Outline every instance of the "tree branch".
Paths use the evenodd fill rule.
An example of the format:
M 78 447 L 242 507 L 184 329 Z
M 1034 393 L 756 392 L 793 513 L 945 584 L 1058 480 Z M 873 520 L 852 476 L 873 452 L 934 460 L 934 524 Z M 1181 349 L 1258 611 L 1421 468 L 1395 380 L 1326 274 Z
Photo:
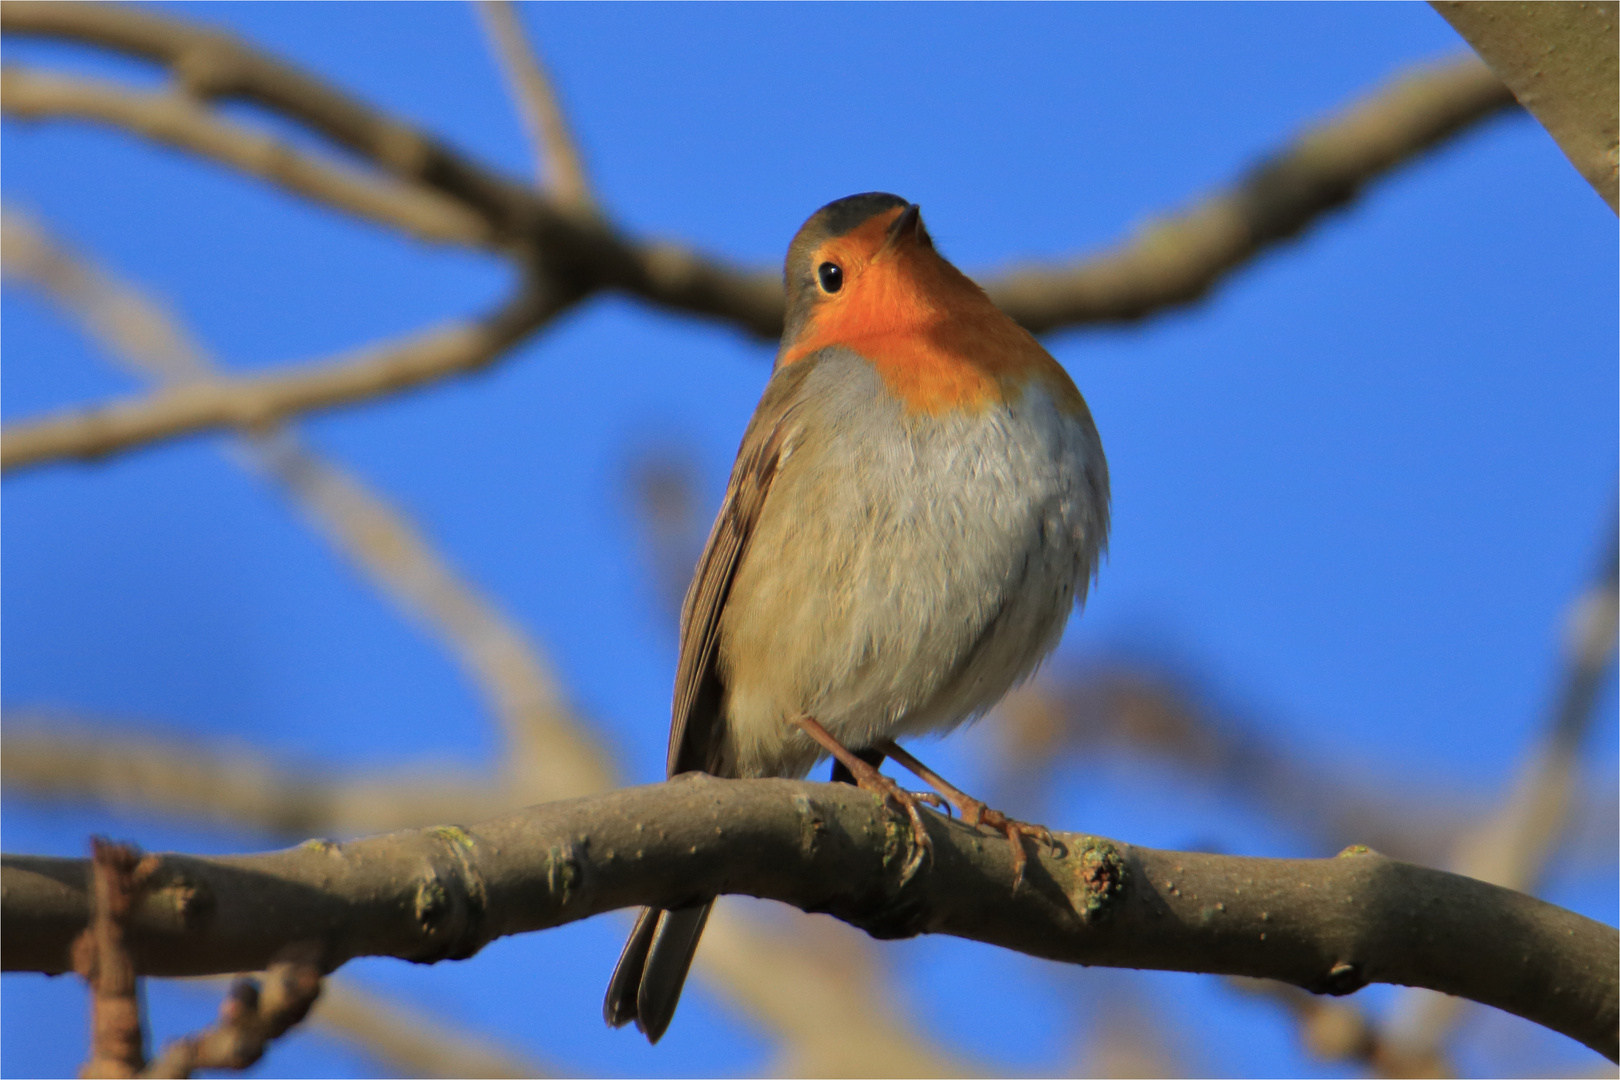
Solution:
M 77 11 L 43 0 L 10 0 L 0 7 L 0 29 L 7 33 L 69 38 L 167 65 L 187 91 L 200 98 L 235 98 L 253 102 L 299 122 L 398 179 L 445 194 L 484 219 L 496 241 L 526 251 L 554 285 L 565 281 L 578 299 L 597 289 L 616 289 L 668 309 L 722 319 L 747 332 L 768 339 L 781 335 L 783 303 L 779 273 L 743 270 L 677 245 L 633 242 L 600 218 L 583 216 L 458 155 L 443 144 L 366 105 L 318 79 L 271 58 L 225 34 L 126 5 L 85 4 Z
M 1613 210 L 1620 210 L 1620 49 L 1616 43 L 1617 6 L 1614 2 L 1576 3 L 1480 2 L 1476 0 L 1431 0 L 1431 5 L 1471 45 L 1550 134 L 1571 163 Z
M 382 396 L 484 365 L 518 338 L 598 289 L 615 289 L 672 310 L 717 317 L 763 337 L 780 334 L 783 302 L 775 273 L 743 271 L 676 245 L 638 244 L 595 216 L 582 217 L 455 155 L 423 134 L 225 36 L 130 8 L 11 1 L 0 8 L 0 27 L 9 32 L 68 37 L 166 63 L 196 95 L 242 97 L 297 119 L 409 184 L 430 187 L 481 216 L 497 241 L 517 246 L 546 287 L 543 303 L 526 296 L 479 327 L 454 327 L 364 361 L 340 361 L 286 374 L 221 380 L 211 385 L 16 425 L 0 441 L 0 470 L 64 458 L 91 458 L 147 442 L 221 427 L 261 425 L 300 413 Z M 1035 331 L 1080 323 L 1132 320 L 1198 299 L 1231 270 L 1351 198 L 1365 182 L 1513 101 L 1512 97 L 1476 58 L 1408 77 L 1301 138 L 1295 146 L 1254 168 L 1243 182 L 1108 252 L 1063 268 L 1027 269 L 987 280 L 988 290 L 1009 313 Z M 266 141 L 163 95 L 136 96 L 132 106 L 114 106 L 115 92 L 76 94 L 99 101 L 98 119 L 135 124 L 145 111 L 163 114 L 172 142 L 282 181 L 301 175 L 304 195 L 330 191 L 332 176 L 267 147 Z M 355 180 L 348 207 L 383 221 L 407 211 L 379 209 L 381 196 Z M 487 333 L 503 322 L 514 324 L 512 333 Z
M 1610 514 L 1611 532 L 1592 579 L 1566 612 L 1564 668 L 1538 744 L 1528 749 L 1519 774 L 1498 811 L 1460 839 L 1449 863 L 1459 873 L 1511 889 L 1533 892 L 1547 867 L 1569 822 L 1581 751 L 1595 718 L 1597 699 L 1615 657 L 1620 609 L 1620 532 L 1614 531 Z M 1455 1027 L 1464 1003 L 1456 998 L 1427 994 L 1409 994 L 1383 1034 L 1383 1041 L 1411 1060 L 1438 1058 L 1447 1036 Z
M 1024 794 L 1042 790 L 1081 762 L 1120 752 L 1144 754 L 1207 787 L 1254 807 L 1284 828 L 1324 847 L 1361 841 L 1393 857 L 1424 863 L 1440 863 L 1454 846 L 1459 832 L 1477 819 L 1482 800 L 1470 794 L 1438 786 L 1431 775 L 1423 790 L 1402 789 L 1393 770 L 1385 770 L 1372 786 L 1306 759 L 1178 673 L 1148 663 L 1114 661 L 1081 665 L 1052 665 L 1037 679 L 1011 693 L 998 707 L 991 736 L 1001 753 L 1000 770 Z
M 583 159 L 550 80 L 535 49 L 526 40 L 519 17 L 510 0 L 479 0 L 477 9 L 510 86 L 512 96 L 527 131 L 536 159 L 536 177 L 540 188 L 560 204 L 590 213 L 595 210 Z
M 1612 530 L 1591 582 L 1569 606 L 1564 623 L 1565 663 L 1539 744 L 1528 749 L 1519 775 L 1499 811 L 1469 838 L 1453 862 L 1458 872 L 1513 889 L 1532 891 L 1542 876 L 1568 823 L 1582 747 L 1597 715 L 1595 706 L 1615 657 L 1620 606 L 1620 536 Z
M 220 32 L 184 20 L 122 4 L 88 4 L 79 9 L 45 0 L 23 0 L 0 7 L 0 29 L 7 33 L 68 38 L 168 66 L 185 91 L 201 99 L 242 99 L 283 114 L 402 180 L 436 189 L 477 211 L 505 237 L 527 233 L 540 201 L 522 187 L 490 173 L 404 123 L 380 113 L 339 90 Z
M 258 978 L 246 977 L 235 980 L 227 992 L 214 1025 L 170 1043 L 141 1076 L 163 1078 L 190 1078 L 198 1069 L 242 1071 L 259 1062 L 274 1040 L 304 1019 L 322 991 L 322 972 L 301 945 L 292 945 Z
M 694 774 L 668 783 L 531 808 L 466 829 L 448 826 L 339 844 L 319 840 L 277 853 L 221 858 L 165 857 L 131 926 L 131 946 L 144 972 L 194 974 L 259 967 L 286 941 L 319 937 L 328 967 L 361 955 L 390 955 L 424 962 L 469 956 L 495 937 L 554 926 L 638 903 L 675 907 L 712 894 L 745 893 L 833 914 L 881 938 L 943 932 L 1065 962 L 1268 977 L 1326 993 L 1349 993 L 1372 981 L 1424 986 L 1491 1004 L 1571 1036 L 1614 1059 L 1620 1052 L 1620 935 L 1609 927 L 1522 894 L 1354 849 L 1327 860 L 1260 859 L 1158 851 L 1072 834 L 1060 834 L 1061 849 L 1035 853 L 1024 889 L 1012 890 L 1010 849 L 973 828 L 928 814 L 935 855 L 909 882 L 901 877 L 911 841 L 905 826 L 871 795 L 851 787 L 778 780 L 726 781 Z M 8 855 L 0 914 L 0 959 L 7 970 L 65 971 L 71 941 L 88 915 L 83 861 Z
M 983 283 L 998 306 L 1034 333 L 1074 324 L 1131 321 L 1199 300 L 1232 271 L 1263 251 L 1293 237 L 1330 211 L 1350 202 L 1366 184 L 1487 117 L 1515 105 L 1512 95 L 1477 57 L 1412 70 L 1302 134 L 1291 144 L 1253 166 L 1237 184 L 1156 221 L 1114 248 L 1082 258 L 1069 267 L 1030 267 L 988 279 Z
M 349 473 L 308 450 L 286 433 L 252 440 L 252 456 L 292 494 L 318 527 L 393 602 L 427 625 L 469 676 L 504 731 L 507 805 L 596 793 L 613 785 L 610 768 L 569 708 L 553 669 L 523 631 L 493 604 L 462 579 L 403 514 Z
M 210 751 L 189 741 L 128 734 L 127 726 L 64 724 L 60 716 L 6 712 L 0 778 L 9 792 L 43 799 L 88 801 L 145 812 L 159 812 L 286 837 L 317 833 L 350 836 L 458 819 L 469 820 L 499 813 L 515 804 L 511 794 L 487 777 L 473 774 L 458 777 L 442 767 L 420 772 L 398 771 L 372 776 L 330 776 L 276 766 L 259 753 Z
M 1359 1065 L 1377 1077 L 1448 1077 L 1458 1075 L 1436 1047 L 1413 1051 L 1388 1038 L 1363 1010 L 1345 1002 L 1320 997 L 1293 986 L 1274 981 L 1232 977 L 1227 982 L 1241 992 L 1275 1001 L 1292 1013 L 1299 1026 L 1301 1039 L 1308 1052 L 1319 1061 Z
M 91 1000 L 90 1056 L 81 1073 L 87 1077 L 135 1077 L 145 1066 L 145 1036 L 137 968 L 129 950 L 130 923 L 158 864 L 141 858 L 139 850 L 96 837 L 91 840 L 92 858 L 85 863 L 85 928 L 72 939 L 69 951 L 70 967 L 89 983 Z
M 391 601 L 426 624 L 463 667 L 505 730 L 509 753 L 504 755 L 507 802 L 490 808 L 593 793 L 613 786 L 603 759 L 568 708 L 557 680 L 541 652 L 511 620 L 459 574 L 406 515 L 353 475 L 306 449 L 291 430 L 280 428 L 250 435 L 242 445 L 244 462 L 275 479 L 321 533 Z M 48 235 L 28 215 L 7 208 L 0 236 L 0 262 L 8 278 L 34 285 L 97 338 L 110 359 L 140 377 L 171 385 L 206 381 L 218 371 L 216 361 L 160 302 Z M 363 832 L 400 826 L 400 819 L 351 831 Z M 430 812 L 417 825 L 453 816 Z
M 60 414 L 45 419 L 8 425 L 0 437 L 0 469 L 8 470 L 65 458 L 88 460 L 155 441 L 224 428 L 254 429 L 273 425 L 297 414 L 391 394 L 451 375 L 476 371 L 572 302 L 527 290 L 499 310 L 475 322 L 451 324 L 396 344 L 372 347 L 348 356 L 266 375 L 228 377 L 183 385 L 122 402 Z
M 170 92 L 146 92 L 103 80 L 40 73 L 9 64 L 0 74 L 0 110 L 18 120 L 79 120 L 128 130 L 155 142 L 215 160 L 271 182 L 291 192 L 367 220 L 390 226 L 422 240 L 478 246 L 491 242 L 491 231 L 481 218 L 436 192 L 360 171 L 335 160 L 323 160 L 301 152 L 282 140 L 218 118 L 212 111 L 186 95 Z
M 120 735 L 112 724 L 75 728 L 60 717 L 10 713 L 0 723 L 4 736 L 0 780 L 9 792 L 35 798 L 82 800 L 257 829 L 277 836 L 322 835 L 345 836 L 493 816 L 521 802 L 519 794 L 497 779 L 403 773 L 339 778 L 275 767 L 260 754 L 210 752 L 189 742 Z M 711 919 L 694 972 L 781 1041 L 782 1075 L 946 1076 L 989 1072 L 933 1049 L 896 1007 L 892 991 L 856 939 L 827 940 L 826 928 L 799 921 L 764 925 L 738 905 L 721 903 Z M 531 1075 L 505 1057 L 506 1065 L 457 1065 L 466 1055 L 448 1042 L 424 1038 L 421 1025 L 391 1019 L 362 1003 L 349 1010 L 343 983 L 329 985 L 314 1020 L 352 1026 L 356 1038 L 383 1040 L 378 1051 L 424 1075 Z M 842 1033 L 836 1042 L 822 1037 L 830 1029 Z
M 401 179 L 434 188 L 480 213 L 499 236 L 531 243 L 555 263 L 592 276 L 596 287 L 617 289 L 670 309 L 716 317 L 767 339 L 781 334 L 782 298 L 775 272 L 739 270 L 681 247 L 637 244 L 600 222 L 585 222 L 542 197 L 455 154 L 438 142 L 323 83 L 220 33 L 130 7 L 9 0 L 0 11 L 0 28 L 7 32 L 71 38 L 167 64 L 186 87 L 203 96 L 243 98 L 285 114 Z M 1260 251 L 1300 232 L 1324 213 L 1350 200 L 1367 182 L 1515 101 L 1512 96 L 1476 57 L 1402 77 L 1262 162 L 1232 189 L 1212 196 L 1115 247 L 1065 267 L 1029 268 L 983 279 L 991 295 L 1015 318 L 1037 333 L 1067 325 L 1136 320 L 1167 308 L 1191 303 Z

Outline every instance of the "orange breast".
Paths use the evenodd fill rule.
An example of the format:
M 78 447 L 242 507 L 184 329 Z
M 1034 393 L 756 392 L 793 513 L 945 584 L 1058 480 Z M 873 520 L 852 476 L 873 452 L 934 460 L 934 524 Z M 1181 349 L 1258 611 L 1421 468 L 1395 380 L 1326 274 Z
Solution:
M 826 347 L 845 346 L 874 364 L 888 387 L 911 411 L 932 414 L 953 410 L 977 411 L 993 404 L 1016 401 L 1032 382 L 1043 385 L 1061 410 L 1072 415 L 1085 410 L 1084 402 L 1067 373 L 1031 335 L 996 308 L 979 287 L 929 248 L 864 266 L 846 288 L 850 295 L 823 303 L 781 358 L 782 365 L 792 363 Z

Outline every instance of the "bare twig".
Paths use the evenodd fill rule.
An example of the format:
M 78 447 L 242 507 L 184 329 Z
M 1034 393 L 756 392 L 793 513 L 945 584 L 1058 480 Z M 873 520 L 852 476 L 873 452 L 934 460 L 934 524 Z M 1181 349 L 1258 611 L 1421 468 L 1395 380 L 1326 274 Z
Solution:
M 143 898 L 155 864 L 143 860 L 138 848 L 93 837 L 88 902 L 78 921 L 89 925 L 71 940 L 71 968 L 85 979 L 91 988 L 91 1054 L 80 1075 L 87 1077 L 135 1077 L 145 1065 L 145 1036 L 137 968 L 128 945 L 131 917 Z
M 558 204 L 593 213 L 594 205 L 583 159 L 552 84 L 534 47 L 527 41 L 517 11 L 508 0 L 478 0 L 478 12 L 510 86 L 512 96 L 526 128 L 536 159 L 536 176 L 541 190 L 549 194 Z
M 517 801 L 486 776 L 458 776 L 443 767 L 370 776 L 328 777 L 276 766 L 259 753 L 209 750 L 190 741 L 128 734 L 128 724 L 68 724 L 58 715 L 8 713 L 5 717 L 1 776 L 8 791 L 37 798 L 82 800 L 260 830 L 276 837 L 319 835 L 353 836 L 403 827 L 421 827 L 440 820 L 473 819 L 506 810 Z
M 1089 761 L 1104 753 L 1144 755 L 1256 807 L 1286 829 L 1298 830 L 1329 850 L 1361 842 L 1400 859 L 1429 863 L 1443 861 L 1480 802 L 1452 792 L 1437 795 L 1432 777 L 1427 791 L 1404 790 L 1389 776 L 1358 785 L 1318 763 L 1304 760 L 1230 708 L 1223 707 L 1191 681 L 1161 667 L 1135 662 L 1113 662 L 1052 668 L 1039 679 L 1014 692 L 999 706 L 993 736 L 1000 748 L 1000 769 L 1018 784 L 1025 797 L 1078 760 Z
M 863 935 L 842 923 L 824 919 L 765 920 L 748 915 L 748 906 L 723 898 L 705 932 L 697 969 L 703 981 L 721 986 L 739 1009 L 782 1037 L 773 1073 L 780 1076 L 948 1077 L 997 1074 L 998 1070 L 952 1056 L 934 1040 L 924 1038 L 898 1006 L 889 979 L 875 969 L 877 960 Z
M 401 122 L 381 114 L 334 87 L 262 53 L 228 35 L 179 18 L 120 4 L 61 5 L 44 0 L 24 0 L 0 6 L 0 29 L 7 33 L 69 38 L 166 65 L 186 92 L 201 99 L 236 99 L 250 101 L 283 114 L 404 181 L 436 189 L 477 212 L 507 239 L 530 231 L 539 201 L 531 193 L 469 162 L 441 144 Z
M 9 468 L 67 457 L 93 457 L 150 441 L 219 427 L 255 425 L 388 394 L 482 366 L 518 338 L 598 289 L 616 289 L 668 308 L 721 318 L 764 337 L 780 333 L 782 298 L 775 274 L 740 271 L 677 246 L 637 244 L 598 218 L 582 218 L 472 165 L 417 132 L 227 38 L 148 13 L 89 5 L 48 5 L 15 0 L 0 8 L 0 25 L 12 32 L 53 34 L 89 41 L 166 62 L 194 89 L 249 98 L 299 119 L 406 181 L 435 188 L 482 216 L 495 235 L 528 251 L 545 285 L 542 302 L 529 295 L 481 326 L 454 328 L 361 362 L 337 362 L 290 374 L 226 380 L 206 387 L 18 425 L 0 441 L 0 467 Z M 1125 245 L 1070 267 L 1020 271 L 988 281 L 990 292 L 1013 316 L 1037 331 L 1075 323 L 1128 320 L 1197 299 L 1236 266 L 1351 198 L 1366 181 L 1513 101 L 1483 65 L 1472 59 L 1409 78 L 1304 137 L 1297 146 L 1259 167 L 1233 191 L 1216 196 Z
M 0 440 L 0 468 L 9 469 L 65 458 L 92 459 L 154 441 L 223 428 L 255 429 L 273 425 L 297 414 L 391 394 L 426 382 L 478 370 L 560 310 L 555 300 L 526 291 L 494 313 L 474 322 L 452 324 L 392 345 L 374 346 L 350 355 L 277 374 L 220 379 L 183 385 L 134 400 L 7 426 Z
M 442 143 L 370 107 L 321 80 L 282 63 L 224 34 L 175 18 L 122 5 L 84 4 L 78 9 L 36 0 L 10 0 L 0 7 L 0 29 L 7 33 L 69 38 L 165 64 L 191 95 L 201 98 L 233 98 L 255 102 L 300 123 L 407 184 L 434 189 L 481 217 L 498 243 L 509 246 L 543 269 L 550 285 L 577 300 L 597 289 L 617 289 L 668 309 L 723 319 L 751 334 L 774 339 L 781 332 L 783 303 L 779 273 L 744 270 L 673 244 L 637 243 L 619 233 L 598 217 L 582 215 L 460 156 Z
M 612 775 L 564 701 L 555 674 L 521 629 L 459 576 L 399 511 L 348 473 L 304 449 L 288 434 L 254 439 L 255 458 L 290 491 L 313 520 L 393 600 L 426 622 L 467 669 L 504 729 L 508 751 L 501 764 L 509 776 L 504 792 L 509 804 L 604 791 L 612 783 Z
M 261 979 L 242 978 L 235 981 L 223 1000 L 216 1023 L 203 1031 L 177 1040 L 168 1045 L 142 1076 L 184 1080 L 200 1069 L 241 1071 L 260 1061 L 270 1043 L 304 1019 L 322 990 L 322 974 L 315 950 L 293 946 L 269 966 Z
M 1476 0 L 1431 0 L 1432 5 L 1475 50 L 1552 136 L 1571 163 L 1614 210 L 1620 210 L 1620 68 L 1620 47 L 1617 43 L 1617 4 L 1612 1 L 1579 3 L 1480 2 Z
M 499 237 L 533 245 L 551 264 L 566 268 L 580 289 L 616 288 L 668 308 L 717 317 L 766 338 L 780 334 L 783 303 L 776 273 L 741 271 L 680 247 L 638 244 L 599 222 L 583 222 L 550 201 L 468 161 L 423 134 L 225 35 L 161 15 L 128 8 L 10 0 L 0 11 L 0 27 L 8 32 L 72 38 L 167 64 L 195 94 L 249 99 L 292 118 L 408 182 L 434 188 L 480 214 Z M 1360 103 L 1261 164 L 1233 189 L 1205 200 L 1119 246 L 1066 267 L 1028 269 L 986 279 L 987 288 L 1014 317 L 1036 331 L 1077 324 L 1131 320 L 1199 299 L 1231 270 L 1350 199 L 1368 181 L 1505 107 L 1514 99 L 1476 58 L 1415 73 Z
M 1596 699 L 1615 657 L 1620 601 L 1617 585 L 1620 550 L 1612 534 L 1592 581 L 1570 606 L 1565 620 L 1565 667 L 1540 745 L 1529 756 L 1499 814 L 1465 841 L 1454 862 L 1458 872 L 1518 890 L 1533 890 L 1550 860 L 1569 817 L 1581 748 L 1595 718 Z
M 147 92 L 101 80 L 43 74 L 9 64 L 0 73 L 0 107 L 7 116 L 22 120 L 81 120 L 130 130 L 159 143 L 208 157 L 360 218 L 394 227 L 422 240 L 478 246 L 490 242 L 491 234 L 486 222 L 459 204 L 431 190 L 407 185 L 385 176 L 365 173 L 334 159 L 320 160 L 274 137 L 217 118 L 212 111 L 184 94 Z
M 1235 186 L 1158 220 L 1113 249 L 1083 257 L 1069 267 L 1026 268 L 985 280 L 987 290 L 1002 309 L 1035 333 L 1073 324 L 1135 320 L 1196 301 L 1238 267 L 1353 199 L 1365 184 L 1489 116 L 1514 105 L 1513 97 L 1484 64 L 1471 57 L 1412 71 L 1313 128 L 1253 168 Z
M 525 634 L 450 567 L 406 516 L 356 478 L 305 449 L 290 431 L 277 430 L 250 435 L 244 448 L 249 462 L 281 483 L 318 529 L 392 600 L 424 621 L 466 668 L 504 728 L 512 752 L 502 757 L 510 779 L 507 804 L 602 791 L 610 782 L 599 755 L 565 705 L 554 674 Z M 170 385 L 204 382 L 217 371 L 216 363 L 162 304 L 51 237 L 25 214 L 7 209 L 0 252 L 7 277 L 34 285 L 92 332 L 115 361 L 140 376 Z M 429 792 L 444 791 L 443 781 L 426 785 Z M 442 819 L 431 813 L 418 824 Z
M 1614 1059 L 1620 1051 L 1620 934 L 1611 928 L 1520 893 L 1360 850 L 1323 860 L 1259 859 L 1152 850 L 1070 833 L 1032 855 L 1025 887 L 1012 890 L 1010 848 L 957 821 L 926 814 L 934 856 L 908 878 L 911 835 L 875 796 L 846 785 L 777 780 L 727 781 L 695 774 L 676 781 L 532 808 L 466 828 L 447 826 L 340 844 L 314 842 L 278 853 L 221 858 L 165 857 L 133 925 L 132 953 L 146 972 L 192 974 L 256 967 L 285 943 L 322 926 L 324 955 L 332 964 L 361 955 L 392 955 L 422 961 L 466 957 L 499 936 L 555 926 L 624 906 L 680 907 L 702 896 L 744 892 L 835 915 L 883 938 L 942 932 L 1066 962 L 1268 977 L 1328 993 L 1349 993 L 1372 981 L 1422 986 L 1494 1005 L 1577 1039 Z M 71 941 L 87 912 L 83 861 L 8 855 L 0 897 L 0 962 L 9 970 L 62 971 Z
M 58 239 L 47 234 L 29 214 L 7 206 L 0 213 L 0 269 L 8 282 L 34 287 L 88 332 L 121 366 L 146 378 L 168 382 L 206 379 L 213 366 L 209 356 L 160 301 L 114 278 L 81 253 L 71 250 Z

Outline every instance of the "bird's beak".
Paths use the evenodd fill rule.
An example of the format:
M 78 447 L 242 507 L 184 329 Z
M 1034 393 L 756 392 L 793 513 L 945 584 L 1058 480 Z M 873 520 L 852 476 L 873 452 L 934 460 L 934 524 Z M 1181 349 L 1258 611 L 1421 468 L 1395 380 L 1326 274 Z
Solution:
M 908 205 L 902 213 L 892 222 L 887 231 L 884 248 L 893 248 L 905 243 L 927 243 L 927 235 L 921 223 L 920 206 L 914 203 Z

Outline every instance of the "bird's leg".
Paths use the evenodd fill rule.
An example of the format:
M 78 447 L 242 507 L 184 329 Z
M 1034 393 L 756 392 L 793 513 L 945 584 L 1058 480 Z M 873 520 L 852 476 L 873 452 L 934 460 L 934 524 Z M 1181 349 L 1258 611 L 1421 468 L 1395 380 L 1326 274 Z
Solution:
M 843 763 L 835 758 L 828 782 L 839 782 L 856 785 L 855 777 Z M 854 755 L 875 768 L 881 768 L 885 755 L 880 751 L 873 749 L 851 751 Z
M 932 843 L 918 809 L 918 802 L 924 802 L 937 806 L 944 805 L 942 800 L 930 793 L 914 793 L 906 791 L 861 756 L 845 747 L 813 717 L 806 715 L 791 721 L 831 754 L 849 773 L 858 787 L 878 794 L 886 800 L 892 800 L 907 813 L 910 820 L 915 844 L 919 852 L 932 854 Z M 878 761 L 882 760 L 880 751 Z
M 1056 844 L 1049 829 L 1044 826 L 1015 820 L 962 792 L 891 740 L 875 743 L 876 748 L 927 783 L 958 809 L 964 822 L 972 826 L 985 825 L 1002 832 L 1012 845 L 1014 869 L 1014 891 L 1022 881 L 1027 860 L 1021 837 L 1030 836 L 1053 848 Z

